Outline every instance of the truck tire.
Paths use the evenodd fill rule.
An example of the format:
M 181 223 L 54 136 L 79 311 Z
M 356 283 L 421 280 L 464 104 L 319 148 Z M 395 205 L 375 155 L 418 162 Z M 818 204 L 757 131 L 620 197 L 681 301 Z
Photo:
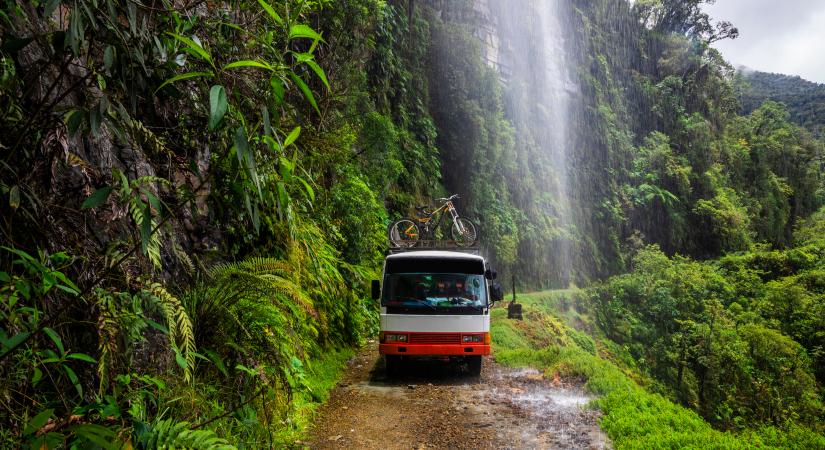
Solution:
M 385 359 L 386 375 L 389 379 L 396 378 L 400 375 L 401 371 L 401 365 L 402 363 L 401 356 L 397 355 L 385 355 Z
M 475 356 L 467 356 L 466 360 L 468 367 L 468 372 L 470 375 L 475 377 L 480 376 L 481 372 L 482 362 L 482 356 L 477 355 Z

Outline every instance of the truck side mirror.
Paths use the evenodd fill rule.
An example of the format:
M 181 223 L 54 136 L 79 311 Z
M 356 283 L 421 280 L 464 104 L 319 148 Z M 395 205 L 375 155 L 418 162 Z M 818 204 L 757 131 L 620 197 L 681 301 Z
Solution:
M 501 284 L 497 282 L 493 282 L 491 286 L 491 297 L 494 302 L 502 301 L 504 297 L 504 293 Z
M 371 285 L 371 296 L 373 300 L 378 300 L 380 297 L 380 289 L 381 289 L 379 280 L 372 280 Z
M 485 272 L 485 278 L 491 280 L 492 280 L 496 279 L 497 275 L 497 271 L 494 269 L 486 269 Z

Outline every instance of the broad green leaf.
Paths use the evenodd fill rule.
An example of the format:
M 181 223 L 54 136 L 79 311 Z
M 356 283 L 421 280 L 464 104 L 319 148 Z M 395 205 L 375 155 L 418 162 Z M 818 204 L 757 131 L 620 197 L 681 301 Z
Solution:
M 231 23 L 222 21 L 221 23 L 220 21 L 220 25 L 238 31 L 242 32 L 246 32 L 246 30 L 242 27 L 238 25 Z
M 224 66 L 224 70 L 229 69 L 251 67 L 264 69 L 272 71 L 275 69 L 271 65 L 267 63 L 262 61 L 250 60 L 241 60 L 230 63 Z
M 74 287 L 70 286 L 62 285 L 58 283 L 59 284 L 54 284 L 54 287 L 60 290 L 73 295 L 77 295 L 80 291 Z
M 106 202 L 114 187 L 108 186 L 102 188 L 98 189 L 87 198 L 81 205 L 81 209 L 89 209 L 97 207 Z
M 207 357 L 200 353 L 196 352 L 189 352 L 190 355 L 194 356 L 194 357 L 205 361 L 209 361 L 209 359 Z
M 285 96 L 285 92 L 282 80 L 277 76 L 271 78 L 270 83 L 271 85 L 278 104 L 282 104 Z
M 283 25 L 283 20 L 271 6 L 264 0 L 258 0 L 258 2 L 261 6 L 274 21 L 280 25 Z
M 64 116 L 64 120 L 66 123 L 70 136 L 74 136 L 79 130 L 84 123 L 86 118 L 86 113 L 85 109 L 74 109 L 67 112 Z
M 212 72 L 189 72 L 177 75 L 170 78 L 164 81 L 154 92 L 155 94 L 161 89 L 167 85 L 175 82 L 187 79 L 206 76 L 210 77 L 214 76 Z
M 284 157 L 279 157 L 279 172 L 282 179 L 286 182 L 290 182 L 294 171 L 294 163 L 288 159 Z
M 54 409 L 48 409 L 39 413 L 32 418 L 26 426 L 23 432 L 23 436 L 27 436 L 33 434 L 44 426 L 48 421 L 54 413 Z
M 21 342 L 28 338 L 30 334 L 29 332 L 22 332 L 13 336 L 9 339 L 2 342 L 3 349 L 9 349 L 17 345 Z
M 187 362 L 186 360 L 181 353 L 179 349 L 175 348 L 174 347 L 175 359 L 177 364 L 183 369 L 187 369 Z
M 68 355 L 67 354 L 67 358 L 75 359 L 95 364 L 97 363 L 97 360 L 86 354 L 80 353 L 72 353 Z
M 32 385 L 35 385 L 42 379 L 43 373 L 39 368 L 35 367 L 33 371 L 32 382 L 31 380 Z
M 321 80 L 329 91 L 331 88 L 328 81 L 324 71 L 314 60 L 307 60 L 303 62 L 310 67 L 316 74 Z
M 278 152 L 281 147 L 281 144 L 279 143 L 273 138 L 271 136 L 265 135 L 262 139 L 269 149 L 274 152 Z
M 114 64 L 115 52 L 115 48 L 109 44 L 104 51 L 104 65 L 105 69 L 110 70 Z
M 234 139 L 235 148 L 239 163 L 255 184 L 259 198 L 263 197 L 262 191 L 260 185 L 260 180 L 258 179 L 256 163 L 254 156 L 249 146 L 248 140 L 245 128 L 241 125 L 236 131 Z
M 194 40 L 181 35 L 174 33 L 168 32 L 166 33 L 181 42 L 185 44 L 190 51 L 190 53 L 212 64 L 212 58 L 211 54 L 198 43 Z
M 146 197 L 148 202 L 154 210 L 160 213 L 162 210 L 162 204 L 158 198 L 154 194 L 149 191 L 145 189 L 140 189 L 141 193 Z
M 64 371 L 76 389 L 80 398 L 83 396 L 83 392 L 82 387 L 76 374 L 69 366 L 64 364 L 60 366 Z
M 313 54 L 304 52 L 305 53 L 293 52 L 289 52 L 294 56 L 297 63 L 302 63 L 314 59 L 314 55 Z
M 297 126 L 287 135 L 284 141 L 283 147 L 285 148 L 292 144 L 299 136 L 301 132 L 301 127 Z
M 264 106 L 261 107 L 262 113 L 262 119 L 264 131 L 264 136 L 272 136 L 272 131 L 269 114 L 268 109 Z
M 147 318 L 145 320 L 148 325 L 153 328 L 161 332 L 161 333 L 168 334 L 168 328 L 161 324 L 151 319 Z
M 289 39 L 303 38 L 307 38 L 319 41 L 323 41 L 322 36 L 309 26 L 304 24 L 297 24 L 290 27 L 289 35 Z
M 9 191 L 9 206 L 15 211 L 20 205 L 20 189 L 18 185 L 13 185 Z
M 225 377 L 229 376 L 227 369 L 220 355 L 214 351 L 206 349 L 204 352 L 209 359 L 213 362 L 218 369 Z
M 102 449 L 110 449 L 115 450 L 123 448 L 118 442 L 115 432 L 103 426 L 95 424 L 81 424 L 71 427 L 71 429 L 75 435 L 91 443 L 95 444 Z
M 315 200 L 315 194 L 313 189 L 308 182 L 301 177 L 299 176 L 294 177 L 303 185 L 309 198 L 313 203 Z
M 89 122 L 92 133 L 96 138 L 99 134 L 99 132 L 102 120 L 102 116 L 97 108 L 89 109 Z
M 289 71 L 289 75 L 302 92 L 306 98 L 310 103 L 319 115 L 321 114 L 315 99 L 311 91 L 304 81 L 296 74 L 292 71 Z
M 228 105 L 226 92 L 223 86 L 219 85 L 214 85 L 210 91 L 210 111 L 209 130 L 215 130 L 222 120 L 227 110 Z
M 60 355 L 63 355 L 65 352 L 63 345 L 62 340 L 56 332 L 52 329 L 48 327 L 44 327 L 43 330 L 51 339 L 55 344 L 60 352 Z

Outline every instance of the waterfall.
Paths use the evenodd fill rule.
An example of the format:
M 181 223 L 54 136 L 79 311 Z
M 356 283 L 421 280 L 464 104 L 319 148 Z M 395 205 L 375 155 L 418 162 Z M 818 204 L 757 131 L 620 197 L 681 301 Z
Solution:
M 539 191 L 544 192 L 546 197 L 537 202 L 542 210 L 537 212 L 552 221 L 552 229 L 555 234 L 551 248 L 540 248 L 533 251 L 549 253 L 556 279 L 553 283 L 566 287 L 575 277 L 574 271 L 577 266 L 575 246 L 576 226 L 572 209 L 570 186 L 572 137 L 571 132 L 572 104 L 578 92 L 570 55 L 570 34 L 565 28 L 570 5 L 562 0 L 476 0 L 473 7 L 481 18 L 477 34 L 483 44 L 483 52 L 488 65 L 497 70 L 505 87 L 504 92 L 507 116 L 516 131 L 516 146 L 513 157 L 521 158 L 521 170 L 533 172 L 534 178 L 542 181 Z M 521 206 L 536 204 L 536 199 L 514 198 Z

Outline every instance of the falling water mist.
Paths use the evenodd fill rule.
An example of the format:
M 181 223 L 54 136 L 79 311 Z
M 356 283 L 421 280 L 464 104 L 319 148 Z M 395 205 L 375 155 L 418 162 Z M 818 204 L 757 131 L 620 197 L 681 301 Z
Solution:
M 571 129 L 572 108 L 578 91 L 570 56 L 570 34 L 566 28 L 570 4 L 560 0 L 477 0 L 473 6 L 487 26 L 479 29 L 478 35 L 483 40 L 486 62 L 498 71 L 505 86 L 504 92 L 507 117 L 516 131 L 516 148 L 514 154 L 532 156 L 527 167 L 542 184 L 539 188 L 545 194 L 542 199 L 514 198 L 521 205 L 538 204 L 542 210 L 537 213 L 551 220 L 554 235 L 549 248 L 535 248 L 536 243 L 524 242 L 519 250 L 522 255 L 538 252 L 551 253 L 549 273 L 555 278 L 547 281 L 564 288 L 576 279 L 576 224 L 574 219 L 570 179 L 572 138 Z

